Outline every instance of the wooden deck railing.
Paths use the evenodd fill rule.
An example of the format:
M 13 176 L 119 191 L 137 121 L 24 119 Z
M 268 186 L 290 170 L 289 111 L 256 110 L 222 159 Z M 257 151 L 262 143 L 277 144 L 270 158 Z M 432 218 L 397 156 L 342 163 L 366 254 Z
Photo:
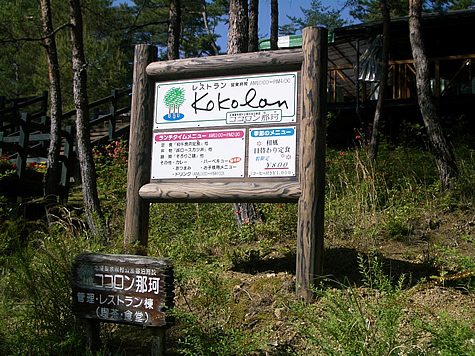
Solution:
M 473 67 L 473 63 L 475 58 L 474 54 L 435 58 L 430 58 L 429 60 L 432 79 L 431 83 L 434 97 L 441 98 L 448 96 L 452 96 L 468 94 L 475 94 L 475 79 Z M 356 102 L 357 98 L 361 104 L 377 97 L 376 93 L 380 82 L 370 83 L 359 81 L 358 86 L 355 80 L 355 76 L 353 65 L 349 64 L 347 65 L 337 66 L 328 68 L 328 103 L 351 102 Z M 407 60 L 398 60 L 389 62 L 389 85 L 387 95 L 387 99 L 416 99 L 415 72 L 414 66 L 412 58 Z
M 15 179 L 10 181 L 7 189 L 10 195 L 23 196 L 30 194 L 32 189 L 25 189 L 32 187 L 27 170 L 28 160 L 35 160 L 46 159 L 50 138 L 50 121 L 47 115 L 48 101 L 48 93 L 44 92 L 39 96 L 34 98 L 11 100 L 0 97 L 0 154 L 15 163 Z M 92 146 L 97 146 L 120 137 L 127 137 L 129 127 L 127 114 L 130 110 L 130 99 L 131 89 L 119 90 L 113 90 L 111 95 L 91 103 L 89 107 L 91 116 L 90 125 Z M 71 178 L 74 174 L 77 163 L 76 150 L 76 139 L 74 121 L 76 110 L 72 110 L 63 114 L 61 120 L 65 125 L 61 132 L 62 142 L 62 148 L 60 158 L 62 164 L 61 183 L 62 199 L 67 198 Z M 38 194 L 42 195 L 42 183 Z

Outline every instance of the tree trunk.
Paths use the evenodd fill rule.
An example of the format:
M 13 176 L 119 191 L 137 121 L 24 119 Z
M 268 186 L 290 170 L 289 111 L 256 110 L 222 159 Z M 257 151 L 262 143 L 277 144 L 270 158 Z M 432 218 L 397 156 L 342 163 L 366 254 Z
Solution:
M 230 0 L 229 17 L 229 24 L 228 41 L 227 54 L 233 54 L 247 52 L 248 48 L 248 40 L 249 28 L 247 0 Z M 236 222 L 239 227 L 260 221 L 260 216 L 258 211 L 254 204 L 250 203 L 234 203 L 233 205 Z
M 89 121 L 89 112 L 87 90 L 87 75 L 85 58 L 84 54 L 82 16 L 79 0 L 70 0 L 70 22 L 72 26 L 71 34 L 72 50 L 73 84 L 73 95 L 76 111 L 76 122 L 78 151 L 82 184 L 83 198 L 87 223 L 95 237 L 101 237 L 105 243 L 108 237 L 108 233 L 101 209 L 97 192 L 96 175 L 90 142 Z
M 230 54 L 243 53 L 247 52 L 248 48 L 248 5 L 247 0 L 230 0 L 229 11 L 229 26 L 227 48 L 227 53 Z
M 215 40 L 211 31 L 209 27 L 208 20 L 207 11 L 206 0 L 204 0 L 203 3 L 203 9 L 202 16 L 205 29 L 210 41 L 210 43 L 213 49 L 213 55 L 219 55 L 219 51 L 216 45 Z
M 448 141 L 445 136 L 441 126 L 439 114 L 431 93 L 429 74 L 429 64 L 424 44 L 422 40 L 421 22 L 422 0 L 410 0 L 409 5 L 409 24 L 410 40 L 416 73 L 416 82 L 419 106 L 428 136 L 431 150 L 435 157 L 437 167 L 439 172 L 440 186 L 441 191 L 445 191 L 452 188 L 453 182 L 457 175 L 457 167 L 455 157 Z
M 372 132 L 369 150 L 370 155 L 376 160 L 377 157 L 380 139 L 380 130 L 384 107 L 384 102 L 386 98 L 388 75 L 389 49 L 390 35 L 390 14 L 389 9 L 385 0 L 380 0 L 380 9 L 383 20 L 383 29 L 382 52 L 381 75 L 379 86 L 379 94 L 374 117 L 373 122 Z
M 249 3 L 249 39 L 248 52 L 257 52 L 259 49 L 258 26 L 258 10 L 259 0 L 250 0 Z
M 181 15 L 180 0 L 170 0 L 169 15 L 168 39 L 167 43 L 168 55 L 168 60 L 179 59 L 179 41 L 181 29 Z
M 278 29 L 279 25 L 278 16 L 278 0 L 271 0 L 271 26 L 270 33 L 271 31 L 270 40 L 270 47 L 273 51 L 274 50 L 278 49 Z
M 45 37 L 45 41 L 44 45 L 46 50 L 49 72 L 50 94 L 50 143 L 48 151 L 47 166 L 44 195 L 47 202 L 56 203 L 59 195 L 59 183 L 61 171 L 61 165 L 59 161 L 59 157 L 61 148 L 61 129 L 62 101 L 60 79 L 60 74 L 55 36 L 53 29 L 50 0 L 40 0 L 43 33 Z

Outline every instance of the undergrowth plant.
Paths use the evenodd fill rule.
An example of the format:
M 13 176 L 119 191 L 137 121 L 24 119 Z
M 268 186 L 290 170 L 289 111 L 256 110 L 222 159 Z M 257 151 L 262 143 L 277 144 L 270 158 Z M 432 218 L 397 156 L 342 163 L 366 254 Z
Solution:
M 295 316 L 295 324 L 298 330 L 303 334 L 307 344 L 307 349 L 309 353 L 317 355 L 323 354 L 330 355 L 383 355 L 398 354 L 411 351 L 414 341 L 412 335 L 402 337 L 400 329 L 405 304 L 398 299 L 402 296 L 404 276 L 395 283 L 383 271 L 383 266 L 375 253 L 371 253 L 366 257 L 359 255 L 358 259 L 360 272 L 365 289 L 352 285 L 331 281 L 337 288 L 323 286 L 314 290 L 319 302 L 308 305 L 299 303 L 294 306 L 292 311 Z
M 211 265 L 200 265 L 180 273 L 181 277 L 177 286 L 186 302 L 180 307 L 176 307 L 174 313 L 177 319 L 177 326 L 180 330 L 182 335 L 178 341 L 180 353 L 186 355 L 199 355 L 203 356 L 212 355 L 248 355 L 252 352 L 264 348 L 265 342 L 262 334 L 242 327 L 233 312 L 231 296 L 232 291 L 231 286 L 221 275 L 222 268 Z M 195 291 L 193 300 L 189 299 L 184 292 L 185 289 Z
M 156 204 L 151 206 L 151 213 L 149 236 L 149 253 L 158 256 L 166 256 L 182 263 L 213 260 L 218 256 L 225 255 L 230 245 L 239 241 L 239 230 L 233 219 L 233 210 L 231 204 L 220 204 L 176 203 L 174 204 Z
M 177 321 L 172 331 L 174 351 L 186 355 L 294 355 L 418 355 L 422 354 L 467 355 L 473 350 L 473 330 L 469 322 L 456 320 L 435 310 L 427 321 L 422 313 L 412 311 L 404 275 L 397 279 L 384 273 L 383 259 L 374 248 L 379 241 L 390 240 L 402 245 L 413 243 L 415 231 L 411 221 L 432 216 L 433 211 L 472 211 L 475 200 L 475 170 L 474 151 L 463 146 L 458 153 L 461 176 L 456 182 L 454 191 L 444 196 L 439 196 L 437 175 L 431 155 L 408 148 L 382 147 L 377 162 L 372 159 L 363 148 L 345 151 L 328 150 L 326 169 L 326 247 L 342 246 L 356 253 L 363 251 L 356 259 L 361 283 L 323 283 L 315 288 L 316 301 L 307 305 L 289 297 L 274 298 L 272 289 L 257 308 L 266 308 L 267 314 L 246 319 L 248 304 L 259 299 L 258 281 L 250 282 L 261 270 L 272 276 L 272 268 L 290 273 L 281 265 L 294 256 L 298 209 L 296 204 L 257 204 L 264 223 L 236 226 L 232 204 L 154 204 L 150 206 L 149 241 L 145 252 L 151 256 L 170 258 L 175 263 L 176 306 L 173 312 Z M 50 227 L 34 223 L 3 221 L 0 231 L 0 355 L 86 355 L 82 325 L 70 312 L 70 268 L 73 257 L 83 252 L 121 253 L 127 165 L 126 142 L 116 141 L 95 151 L 99 193 L 114 237 L 105 247 L 88 238 L 80 213 L 66 210 L 50 213 Z M 427 261 L 443 275 L 474 270 L 473 257 L 459 253 L 458 244 L 474 244 L 468 219 L 467 227 L 452 245 L 445 241 L 431 244 L 434 256 Z M 294 335 L 295 345 L 269 346 L 268 341 L 274 339 L 273 331 L 281 328 Z M 248 275 L 250 288 L 241 287 L 241 282 L 231 279 L 237 274 Z M 261 327 L 266 322 L 275 322 L 277 310 L 280 317 L 273 330 Z M 277 285 L 283 281 L 274 276 L 259 281 Z M 473 282 L 464 282 L 463 293 L 473 293 Z M 238 300 L 232 292 L 235 286 L 245 296 Z M 105 345 L 114 339 L 106 334 Z M 102 354 L 111 354 L 104 348 Z
M 410 232 L 410 228 L 406 223 L 411 217 L 418 214 L 420 210 L 432 205 L 438 194 L 437 183 L 437 177 L 434 173 L 433 160 L 428 153 L 404 148 L 382 149 L 377 162 L 363 149 L 357 149 L 345 151 L 329 151 L 327 155 L 326 168 L 326 211 L 327 235 L 332 239 L 345 240 L 352 242 L 355 238 L 365 241 L 369 249 L 374 243 L 375 239 L 382 235 L 391 235 L 396 240 L 404 239 Z
M 99 251 L 102 247 L 81 236 L 71 236 L 64 226 L 52 226 L 50 230 L 36 231 L 29 239 L 26 246 L 11 253 L 3 262 L 3 271 L 0 282 L 1 297 L 0 310 L 0 335 L 3 342 L 0 348 L 0 353 L 7 355 L 80 355 L 84 349 L 83 340 L 84 331 L 79 321 L 72 315 L 70 307 L 70 283 L 71 279 L 70 270 L 73 258 L 78 254 L 87 250 Z

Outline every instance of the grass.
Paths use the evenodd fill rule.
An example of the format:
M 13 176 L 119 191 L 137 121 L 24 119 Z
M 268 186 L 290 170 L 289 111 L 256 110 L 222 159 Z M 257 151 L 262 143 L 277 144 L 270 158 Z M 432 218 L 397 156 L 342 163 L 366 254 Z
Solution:
M 460 176 L 453 191 L 445 195 L 439 195 L 436 170 L 430 155 L 419 150 L 384 147 L 377 162 L 369 158 L 364 149 L 345 151 L 328 150 L 325 218 L 326 242 L 325 276 L 315 287 L 315 301 L 305 304 L 295 296 L 295 254 L 297 215 L 297 204 L 257 204 L 265 222 L 237 228 L 231 204 L 155 204 L 151 206 L 148 255 L 173 259 L 175 265 L 176 325 L 168 331 L 168 354 L 175 355 L 418 355 L 424 354 L 467 355 L 475 353 L 475 306 L 473 300 L 475 266 L 474 257 L 475 150 L 459 146 L 457 153 Z M 72 204 L 50 212 L 52 224 L 24 221 L 3 221 L 0 229 L 0 355 L 43 355 L 88 354 L 84 341 L 84 326 L 70 312 L 70 268 L 73 257 L 82 252 L 121 253 L 125 200 L 126 144 L 118 141 L 95 152 L 99 192 L 109 227 L 115 237 L 106 247 L 88 236 L 80 209 Z M 106 323 L 101 329 L 104 347 L 100 354 L 135 355 L 150 354 L 151 330 Z

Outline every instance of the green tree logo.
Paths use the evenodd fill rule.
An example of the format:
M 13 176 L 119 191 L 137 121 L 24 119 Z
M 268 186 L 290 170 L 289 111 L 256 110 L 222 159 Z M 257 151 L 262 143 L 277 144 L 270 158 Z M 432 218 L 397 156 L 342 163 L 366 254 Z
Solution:
M 180 87 L 171 87 L 165 94 L 163 101 L 166 106 L 168 106 L 169 111 L 168 115 L 168 119 L 180 119 L 180 105 L 184 104 L 185 98 L 185 89 Z

